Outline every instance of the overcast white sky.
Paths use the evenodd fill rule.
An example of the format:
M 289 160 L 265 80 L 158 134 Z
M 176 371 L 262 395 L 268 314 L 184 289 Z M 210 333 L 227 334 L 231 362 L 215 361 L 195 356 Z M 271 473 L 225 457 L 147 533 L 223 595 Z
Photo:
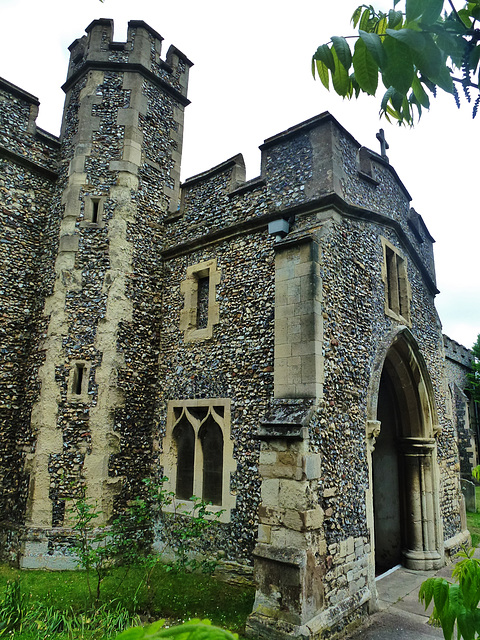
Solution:
M 240 152 L 244 154 L 248 179 L 258 175 L 260 160 L 259 146 L 263 140 L 327 109 L 365 146 L 379 150 L 375 133 L 383 126 L 390 146 L 389 158 L 412 197 L 412 205 L 423 217 L 436 243 L 435 248 L 438 289 L 437 305 L 446 335 L 470 347 L 480 332 L 480 282 L 478 262 L 480 235 L 478 184 L 478 154 L 480 116 L 472 122 L 470 106 L 457 111 L 452 97 L 444 95 L 432 102 L 432 107 L 413 130 L 398 127 L 378 118 L 379 99 L 363 97 L 358 101 L 349 102 L 329 93 L 311 76 L 310 63 L 312 52 L 332 36 L 352 33 L 349 18 L 361 0 L 298 0 L 294 3 L 269 0 L 245 0 L 235 3 L 218 0 L 138 0 L 131 2 L 120 0 L 0 0 L 0 75 L 37 96 L 41 103 L 37 124 L 55 135 L 59 132 L 63 101 L 62 85 L 66 77 L 69 43 L 84 34 L 85 27 L 94 19 L 102 17 L 115 19 L 115 40 L 125 41 L 128 19 L 143 19 L 164 37 L 164 54 L 173 43 L 194 62 L 190 77 L 189 97 L 193 103 L 186 110 L 182 180 L 203 171 Z M 375 5 L 388 9 L 392 3 L 380 0 Z

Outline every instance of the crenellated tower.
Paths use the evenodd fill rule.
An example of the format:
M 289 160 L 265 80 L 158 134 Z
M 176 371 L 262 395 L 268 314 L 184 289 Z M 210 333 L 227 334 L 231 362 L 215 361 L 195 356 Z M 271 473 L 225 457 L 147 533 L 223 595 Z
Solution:
M 61 136 L 62 147 L 57 206 L 61 216 L 53 293 L 46 299 L 44 313 L 49 325 L 44 338 L 45 360 L 39 372 L 41 391 L 32 413 L 32 426 L 36 436 L 36 448 L 27 461 L 30 482 L 27 520 L 28 532 L 22 566 L 53 566 L 61 556 L 61 529 L 69 524 L 66 500 L 84 487 L 88 497 L 95 498 L 107 518 L 113 511 L 115 500 L 126 501 L 150 472 L 155 458 L 153 436 L 154 390 L 158 363 L 161 289 L 160 266 L 163 220 L 178 207 L 183 125 L 190 62 L 176 47 L 170 47 L 164 61 L 161 57 L 162 37 L 142 21 L 129 21 L 127 42 L 113 41 L 113 20 L 92 21 L 83 37 L 72 43 L 67 80 L 63 87 L 66 97 Z

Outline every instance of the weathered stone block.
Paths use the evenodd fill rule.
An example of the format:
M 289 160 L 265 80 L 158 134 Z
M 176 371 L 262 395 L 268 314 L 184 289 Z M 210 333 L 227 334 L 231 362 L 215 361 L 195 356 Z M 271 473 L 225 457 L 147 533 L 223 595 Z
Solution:
M 261 497 L 263 505 L 267 507 L 276 507 L 280 505 L 279 499 L 280 487 L 280 481 L 276 479 L 266 479 L 262 482 L 261 491 Z M 281 504 L 283 505 L 283 501 Z
M 314 508 L 316 509 L 311 509 L 304 512 L 304 523 L 306 529 L 320 529 L 323 525 L 324 519 L 323 510 L 319 507 Z
M 258 528 L 258 535 L 257 539 L 259 543 L 264 543 L 269 544 L 271 541 L 271 526 L 263 524 L 260 524 Z
M 299 509 L 303 510 L 308 504 L 308 499 L 306 494 L 307 486 L 306 482 L 300 482 L 293 480 L 283 479 L 279 481 L 278 499 L 281 506 L 287 509 Z
M 309 453 L 304 456 L 304 471 L 307 479 L 310 480 L 317 479 L 321 477 L 321 458 L 320 454 L 315 454 Z

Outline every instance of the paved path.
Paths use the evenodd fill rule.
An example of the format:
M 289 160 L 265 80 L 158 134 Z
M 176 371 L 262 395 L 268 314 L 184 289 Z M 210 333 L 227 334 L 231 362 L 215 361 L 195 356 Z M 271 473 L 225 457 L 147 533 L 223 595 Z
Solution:
M 365 625 L 359 628 L 352 634 L 346 637 L 350 640 L 427 640 L 431 638 L 443 638 L 443 634 L 440 628 L 435 628 L 428 624 L 429 613 L 426 613 L 423 604 L 418 601 L 418 594 L 421 583 L 428 577 L 439 576 L 451 581 L 452 563 L 438 571 L 411 571 L 401 567 L 392 573 L 377 580 L 378 601 L 379 611 L 370 616 Z

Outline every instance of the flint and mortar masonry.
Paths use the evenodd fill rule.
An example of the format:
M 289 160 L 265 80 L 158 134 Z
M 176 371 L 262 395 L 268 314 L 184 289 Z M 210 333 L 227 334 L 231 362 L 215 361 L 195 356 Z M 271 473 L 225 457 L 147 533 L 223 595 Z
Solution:
M 193 421 L 210 407 L 219 412 L 228 458 L 223 466 L 222 491 L 228 491 L 228 511 L 212 540 L 218 557 L 256 570 L 258 589 L 249 631 L 261 638 L 289 632 L 311 638 L 340 633 L 375 605 L 376 521 L 375 465 L 386 438 L 395 443 L 403 496 L 416 518 L 403 514 L 403 560 L 415 568 L 438 566 L 466 540 L 458 475 L 473 459 L 464 382 L 468 364 L 443 337 L 434 304 L 436 289 L 431 236 L 393 168 L 376 153 L 360 145 L 326 112 L 263 142 L 261 176 L 246 183 L 243 158 L 238 155 L 186 181 L 180 190 L 180 163 L 190 61 L 173 46 L 161 60 L 161 36 L 142 21 L 130 21 L 126 43 L 113 42 L 113 21 L 96 19 L 71 46 L 61 141 L 35 127 L 38 99 L 7 82 L 0 80 L 0 214 L 2 223 L 0 292 L 5 308 L 0 359 L 0 473 L 3 555 L 27 566 L 67 567 L 70 516 L 65 503 L 85 489 L 108 518 L 141 491 L 144 477 L 161 477 L 167 452 L 175 469 L 175 450 L 166 406 L 188 407 Z M 398 401 L 397 430 L 380 414 L 390 388 Z M 400 287 L 406 307 L 393 308 L 391 298 Z M 455 442 L 464 443 L 459 459 Z M 282 233 L 269 234 L 269 223 Z

